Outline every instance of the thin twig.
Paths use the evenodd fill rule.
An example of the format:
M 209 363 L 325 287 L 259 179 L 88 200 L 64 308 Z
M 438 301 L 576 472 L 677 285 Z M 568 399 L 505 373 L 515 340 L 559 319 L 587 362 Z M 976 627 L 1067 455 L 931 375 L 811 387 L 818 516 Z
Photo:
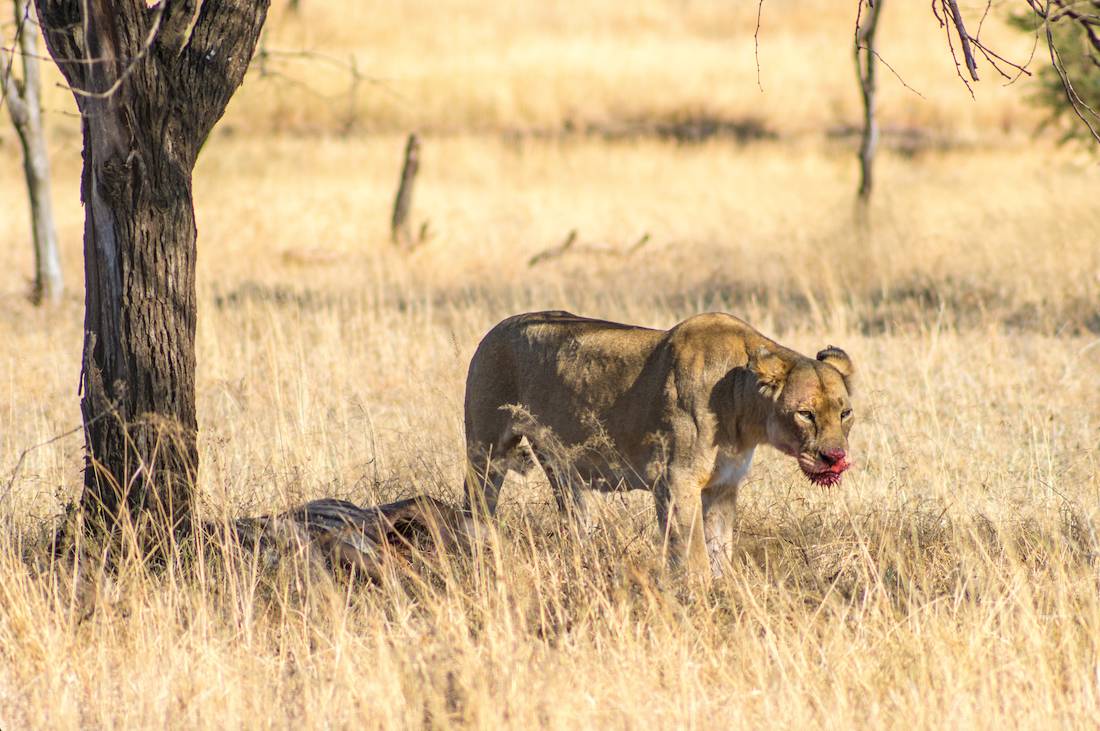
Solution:
M 1011 81 L 1015 77 L 1012 77 L 1001 68 L 998 61 L 1017 70 L 1017 73 L 1030 76 L 1031 72 L 1026 68 L 1026 64 L 1021 65 L 1007 59 L 993 51 L 975 38 L 970 39 L 976 48 L 977 47 L 990 65 L 1003 77 Z
M 83 430 L 107 415 L 112 412 L 104 411 L 91 419 L 86 423 L 60 434 L 54 436 L 40 443 L 33 445 L 22 450 L 3 493 L 0 496 L 0 502 L 3 502 L 11 492 L 15 481 L 26 457 L 30 453 L 40 448 L 47 446 L 63 439 Z
M 900 74 L 894 68 L 877 50 L 869 49 L 865 46 L 860 46 L 859 50 L 870 51 L 878 61 L 882 63 L 897 79 L 902 85 L 902 86 L 922 99 L 927 98 L 920 92 L 908 84 Z
M 1022 77 L 1025 75 L 1024 69 L 1030 66 L 1036 54 L 1039 41 L 1039 36 L 1038 27 L 1036 30 L 1033 41 L 1033 46 L 1027 60 L 1023 63 L 1020 71 L 1011 79 L 1003 86 L 1011 86 Z
M 756 75 L 758 87 L 762 94 L 764 90 L 761 81 L 761 70 L 759 58 L 759 33 L 761 25 L 762 9 L 765 0 L 758 0 L 758 4 L 755 28 L 754 33 L 754 54 L 756 69 Z
M 983 26 L 991 8 L 992 0 L 988 0 L 980 20 L 978 28 L 976 34 L 975 38 L 980 38 Z
M 257 71 L 261 76 L 279 77 L 291 82 L 305 86 L 306 84 L 287 75 L 269 68 L 266 62 L 279 59 L 316 61 L 348 73 L 353 83 L 353 92 L 356 85 L 361 82 L 376 86 L 392 97 L 406 104 L 411 104 L 411 99 L 394 89 L 386 79 L 365 74 L 360 70 L 356 57 L 352 55 L 346 60 L 323 53 L 307 50 L 295 50 L 271 49 L 261 45 L 256 53 Z M 338 94 L 326 95 L 315 92 L 317 96 L 335 98 Z

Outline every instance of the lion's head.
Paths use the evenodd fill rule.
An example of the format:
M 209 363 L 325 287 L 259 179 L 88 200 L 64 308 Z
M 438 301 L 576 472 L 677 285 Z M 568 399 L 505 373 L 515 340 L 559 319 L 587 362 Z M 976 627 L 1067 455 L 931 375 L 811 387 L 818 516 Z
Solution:
M 764 351 L 755 354 L 748 366 L 756 376 L 761 394 L 772 403 L 767 416 L 767 438 L 772 446 L 797 459 L 802 470 L 813 483 L 824 486 L 836 485 L 850 465 L 848 437 L 854 418 L 850 401 L 850 392 L 854 370 L 851 360 L 843 350 L 830 346 L 818 353 L 815 360 Z

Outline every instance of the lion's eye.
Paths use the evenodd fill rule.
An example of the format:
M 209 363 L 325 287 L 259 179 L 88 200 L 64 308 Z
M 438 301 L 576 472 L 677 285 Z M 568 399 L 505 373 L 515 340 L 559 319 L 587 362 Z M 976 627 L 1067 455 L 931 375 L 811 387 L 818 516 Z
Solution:
M 850 408 L 846 408 L 841 412 L 841 416 L 842 420 L 846 420 L 852 416 L 852 411 Z
M 803 419 L 810 423 L 814 423 L 815 419 L 814 412 L 807 410 L 801 410 L 797 412 L 798 416 Z

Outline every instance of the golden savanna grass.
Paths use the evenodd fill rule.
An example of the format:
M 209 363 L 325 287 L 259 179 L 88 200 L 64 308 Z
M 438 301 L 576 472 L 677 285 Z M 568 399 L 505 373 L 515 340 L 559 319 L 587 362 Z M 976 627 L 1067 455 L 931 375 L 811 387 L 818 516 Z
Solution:
M 423 492 L 457 500 L 461 468 L 464 370 L 481 334 L 507 313 L 549 307 L 663 327 L 701 310 L 728 309 L 805 353 L 834 342 L 850 351 L 860 370 L 853 444 L 859 468 L 831 492 L 809 487 L 789 460 L 763 449 L 743 495 L 733 573 L 704 593 L 662 574 L 651 503 L 644 494 L 606 499 L 597 535 L 583 544 L 562 528 L 540 472 L 507 485 L 499 541 L 488 554 L 375 587 L 317 579 L 307 592 L 296 579 L 208 555 L 156 572 L 126 561 L 113 576 L 73 581 L 71 566 L 47 560 L 45 535 L 80 487 L 81 447 L 79 425 L 77 388 L 81 342 L 79 136 L 67 92 L 52 86 L 47 96 L 57 212 L 70 291 L 62 307 L 40 311 L 26 301 L 31 263 L 16 142 L 5 126 L 0 136 L 0 727 L 804 727 L 1091 727 L 1100 713 L 1100 451 L 1100 176 L 1094 155 L 1029 137 L 1038 116 L 1024 104 L 1026 89 L 983 80 L 970 100 L 925 3 L 886 5 L 881 52 L 923 99 L 882 73 L 883 125 L 924 130 L 924 142 L 904 150 L 887 134 L 868 225 L 855 223 L 853 141 L 825 133 L 856 122 L 858 109 L 849 49 L 855 3 L 770 1 L 763 6 L 760 93 L 753 56 L 756 3 L 679 2 L 607 3 L 305 3 L 299 18 L 276 7 L 266 33 L 268 76 L 252 73 L 202 154 L 195 176 L 199 242 L 200 507 L 207 518 L 271 512 L 323 495 L 371 504 Z M 552 134 L 567 126 L 604 128 L 694 116 L 757 121 L 778 137 L 745 145 L 721 138 L 685 147 L 649 138 Z M 388 213 L 406 132 L 421 129 L 425 145 L 413 219 L 429 221 L 430 241 L 408 255 L 388 244 Z M 349 101 L 347 72 L 322 60 L 274 54 L 299 48 L 355 63 L 366 77 Z M 1031 42 L 1004 30 L 997 6 L 982 34 L 1026 58 Z M 577 230 L 576 251 L 530 269 L 526 260 Z M 649 243 L 629 257 L 619 252 L 649 233 Z

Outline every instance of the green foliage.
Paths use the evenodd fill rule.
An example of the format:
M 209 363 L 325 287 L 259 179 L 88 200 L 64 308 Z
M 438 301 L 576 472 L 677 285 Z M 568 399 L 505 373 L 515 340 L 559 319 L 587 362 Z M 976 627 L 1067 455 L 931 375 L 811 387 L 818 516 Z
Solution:
M 1047 59 L 1046 27 L 1042 18 L 1029 10 L 1010 16 L 1008 23 L 1024 32 L 1037 35 L 1036 70 L 1030 101 L 1048 113 L 1040 129 L 1052 127 L 1060 132 L 1062 142 L 1077 139 L 1091 141 L 1092 137 L 1087 126 L 1078 118 L 1059 72 Z M 1064 16 L 1052 23 L 1051 34 L 1061 62 L 1074 91 L 1083 103 L 1096 112 L 1082 109 L 1096 127 L 1100 110 L 1100 56 L 1090 43 L 1084 27 Z M 1052 6 L 1052 17 L 1058 16 Z

